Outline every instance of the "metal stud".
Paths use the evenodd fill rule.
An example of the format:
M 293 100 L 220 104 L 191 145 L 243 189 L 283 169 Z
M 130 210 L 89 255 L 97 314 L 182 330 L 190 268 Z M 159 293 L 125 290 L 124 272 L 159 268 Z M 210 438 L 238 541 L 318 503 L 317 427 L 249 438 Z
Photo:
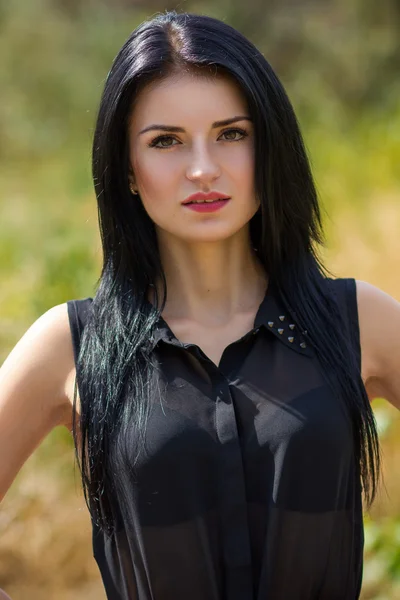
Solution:
M 304 330 L 302 333 L 305 335 L 307 335 L 308 331 L 307 333 L 307 330 Z
M 288 337 L 289 342 L 293 343 L 292 342 L 294 341 L 294 337 Z
M 268 323 L 269 327 L 273 327 L 274 326 L 274 322 L 273 321 L 269 321 Z
M 282 328 L 278 329 L 279 334 L 281 334 L 282 335 L 284 331 L 284 329 L 280 329 Z
M 289 327 L 292 331 L 295 327 L 295 324 L 289 324 Z
M 307 346 L 305 342 L 301 342 L 300 345 L 302 348 L 306 348 Z
M 285 317 L 284 315 L 280 316 L 279 315 L 279 319 L 282 321 L 284 321 Z

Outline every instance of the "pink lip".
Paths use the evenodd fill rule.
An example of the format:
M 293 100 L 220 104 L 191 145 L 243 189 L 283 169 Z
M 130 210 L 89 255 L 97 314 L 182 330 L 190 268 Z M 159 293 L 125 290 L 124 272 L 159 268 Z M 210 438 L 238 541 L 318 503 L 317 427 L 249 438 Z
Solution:
M 201 212 L 205 213 L 217 211 L 224 206 L 230 201 L 230 198 L 223 198 L 225 199 L 220 199 L 210 202 L 197 203 L 193 203 L 185 204 L 186 208 L 197 212 Z
M 186 204 L 197 200 L 225 200 L 231 198 L 226 195 L 215 191 L 212 191 L 208 193 L 200 192 L 195 193 L 187 197 L 182 203 L 182 204 Z

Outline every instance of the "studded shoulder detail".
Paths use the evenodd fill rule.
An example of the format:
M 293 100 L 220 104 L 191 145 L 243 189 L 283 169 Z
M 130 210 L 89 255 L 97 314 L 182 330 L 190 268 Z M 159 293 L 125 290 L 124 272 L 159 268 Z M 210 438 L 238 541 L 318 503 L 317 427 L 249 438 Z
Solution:
M 304 354 L 310 355 L 310 356 L 314 354 L 311 347 L 306 340 L 307 330 L 300 332 L 294 323 L 290 323 L 286 315 L 279 315 L 278 318 L 279 322 L 278 323 L 272 320 L 268 321 L 268 329 L 272 332 L 283 342 L 295 350 L 299 351 Z M 282 324 L 286 321 L 286 324 Z

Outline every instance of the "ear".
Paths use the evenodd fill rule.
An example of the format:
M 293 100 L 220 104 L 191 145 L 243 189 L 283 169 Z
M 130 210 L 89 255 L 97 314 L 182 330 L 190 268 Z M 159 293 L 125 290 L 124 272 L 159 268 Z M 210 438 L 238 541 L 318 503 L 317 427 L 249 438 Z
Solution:
M 131 186 L 134 188 L 136 188 L 136 182 L 131 165 L 129 168 L 128 177 L 129 186 Z

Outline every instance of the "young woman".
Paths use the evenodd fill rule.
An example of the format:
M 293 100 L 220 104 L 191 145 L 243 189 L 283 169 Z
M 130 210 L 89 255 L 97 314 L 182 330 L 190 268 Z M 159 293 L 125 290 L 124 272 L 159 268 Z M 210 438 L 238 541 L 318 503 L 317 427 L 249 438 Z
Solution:
M 210 17 L 171 11 L 140 24 L 121 48 L 107 77 L 99 109 L 93 147 L 93 171 L 105 261 L 94 296 L 57 305 L 40 317 L 16 345 L 0 370 L 0 492 L 3 496 L 26 458 L 53 427 L 62 424 L 72 430 L 86 498 L 93 522 L 93 548 L 108 598 L 115 600 L 356 600 L 361 589 L 363 550 L 363 499 L 369 509 L 378 489 L 380 466 L 379 443 L 370 400 L 379 395 L 400 408 L 400 304 L 375 286 L 357 280 L 331 278 L 316 254 L 323 241 L 320 208 L 295 114 L 280 81 L 262 54 L 233 27 Z

